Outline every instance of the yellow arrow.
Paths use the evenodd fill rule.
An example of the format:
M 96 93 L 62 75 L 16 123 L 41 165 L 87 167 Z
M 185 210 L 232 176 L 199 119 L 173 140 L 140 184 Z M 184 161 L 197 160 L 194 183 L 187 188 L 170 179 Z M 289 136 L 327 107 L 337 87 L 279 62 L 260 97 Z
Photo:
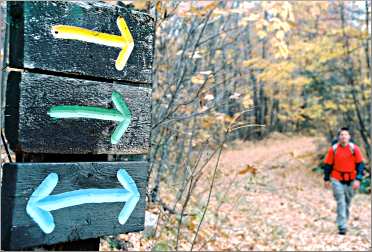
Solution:
M 121 50 L 116 60 L 115 65 L 116 69 L 120 71 L 124 68 L 131 53 L 134 47 L 134 41 L 129 29 L 123 17 L 117 17 L 117 25 L 121 33 L 121 36 L 115 35 L 94 31 L 87 29 L 74 26 L 58 25 L 52 26 L 52 35 L 56 38 L 76 40 L 99 44 L 107 46 L 120 48 Z

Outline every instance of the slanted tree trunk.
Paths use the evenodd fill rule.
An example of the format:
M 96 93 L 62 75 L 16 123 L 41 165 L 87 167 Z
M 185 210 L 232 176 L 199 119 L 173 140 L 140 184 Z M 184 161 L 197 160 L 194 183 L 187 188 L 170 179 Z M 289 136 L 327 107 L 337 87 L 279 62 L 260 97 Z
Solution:
M 345 66 L 343 70 L 346 79 L 351 88 L 351 92 L 355 108 L 358 124 L 359 122 L 359 132 L 362 138 L 368 157 L 372 156 L 371 155 L 370 144 L 368 138 L 368 131 L 365 125 L 364 120 L 356 92 L 356 85 L 354 77 L 355 72 L 354 68 L 354 64 L 351 57 L 350 46 L 349 39 L 346 33 L 345 9 L 344 2 L 340 2 L 340 14 L 342 31 L 344 44 L 345 56 L 344 54 L 345 60 Z

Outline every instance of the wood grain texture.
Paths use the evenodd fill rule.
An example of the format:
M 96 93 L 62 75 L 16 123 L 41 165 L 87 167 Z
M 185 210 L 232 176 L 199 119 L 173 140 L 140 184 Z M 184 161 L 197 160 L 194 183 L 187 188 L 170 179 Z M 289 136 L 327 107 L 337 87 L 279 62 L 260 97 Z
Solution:
M 143 83 L 152 83 L 152 70 L 154 43 L 154 21 L 152 17 L 145 13 L 132 10 L 119 6 L 98 2 L 94 3 L 80 2 L 24 1 L 26 2 L 8 2 L 8 14 L 10 18 L 10 40 L 9 65 L 12 67 L 45 70 L 111 79 Z M 124 17 L 134 40 L 134 48 L 124 69 L 118 72 L 115 67 L 115 61 L 121 49 L 97 44 L 74 40 L 58 39 L 52 36 L 51 29 L 52 25 L 63 25 L 74 26 L 114 35 L 121 35 L 115 20 L 119 17 Z
M 103 162 L 93 163 L 89 162 L 77 163 L 19 163 L 5 164 L 3 168 L 2 209 L 2 248 L 12 250 L 29 247 L 90 238 L 106 235 L 112 235 L 143 230 L 144 226 L 145 192 L 146 194 L 148 162 Z M 93 188 L 122 188 L 116 177 L 117 170 L 124 168 L 134 180 L 140 193 L 141 197 L 130 217 L 124 225 L 120 225 L 118 221 L 118 215 L 125 203 L 115 203 L 85 204 L 52 211 L 56 226 L 54 231 L 49 234 L 44 234 L 36 223 L 27 215 L 26 210 L 27 201 L 32 193 L 48 174 L 54 172 L 58 174 L 60 180 L 51 195 L 80 189 Z
M 8 77 L 5 117 L 5 133 L 13 151 L 32 153 L 86 154 L 146 154 L 149 150 L 149 141 L 151 126 L 151 89 L 146 87 L 107 83 L 30 73 L 11 72 Z M 106 121 L 97 119 L 75 118 L 58 119 L 52 118 L 47 114 L 49 108 L 56 105 L 70 105 L 93 106 L 105 108 L 114 108 L 111 98 L 112 91 L 120 92 L 132 113 L 132 120 L 128 128 L 117 144 L 111 144 L 110 137 L 118 123 L 114 121 Z

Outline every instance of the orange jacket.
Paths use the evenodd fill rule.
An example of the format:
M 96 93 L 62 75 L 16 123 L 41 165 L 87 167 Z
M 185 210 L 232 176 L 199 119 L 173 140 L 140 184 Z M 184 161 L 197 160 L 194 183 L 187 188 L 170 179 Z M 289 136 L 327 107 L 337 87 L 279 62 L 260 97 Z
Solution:
M 363 163 L 363 158 L 361 152 L 358 146 L 354 144 L 354 155 L 352 152 L 351 148 L 347 145 L 343 147 L 341 144 L 338 144 L 336 151 L 336 156 L 332 147 L 329 148 L 327 155 L 324 161 L 325 164 L 332 166 L 331 177 L 340 181 L 345 180 L 347 181 L 356 179 L 357 173 L 356 164 Z

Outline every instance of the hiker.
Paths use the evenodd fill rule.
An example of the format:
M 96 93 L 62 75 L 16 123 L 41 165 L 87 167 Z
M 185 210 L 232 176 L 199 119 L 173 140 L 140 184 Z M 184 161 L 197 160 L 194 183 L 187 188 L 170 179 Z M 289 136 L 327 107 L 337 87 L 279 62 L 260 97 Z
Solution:
M 334 197 L 337 203 L 337 216 L 336 221 L 340 236 L 341 235 L 345 235 L 347 231 L 347 221 L 349 217 L 349 210 L 354 191 L 360 187 L 360 183 L 363 177 L 364 164 L 361 152 L 358 146 L 350 141 L 350 132 L 348 128 L 344 127 L 339 130 L 337 136 L 338 142 L 328 149 L 328 153 L 324 161 L 324 176 L 325 186 L 328 190 L 332 186 Z

